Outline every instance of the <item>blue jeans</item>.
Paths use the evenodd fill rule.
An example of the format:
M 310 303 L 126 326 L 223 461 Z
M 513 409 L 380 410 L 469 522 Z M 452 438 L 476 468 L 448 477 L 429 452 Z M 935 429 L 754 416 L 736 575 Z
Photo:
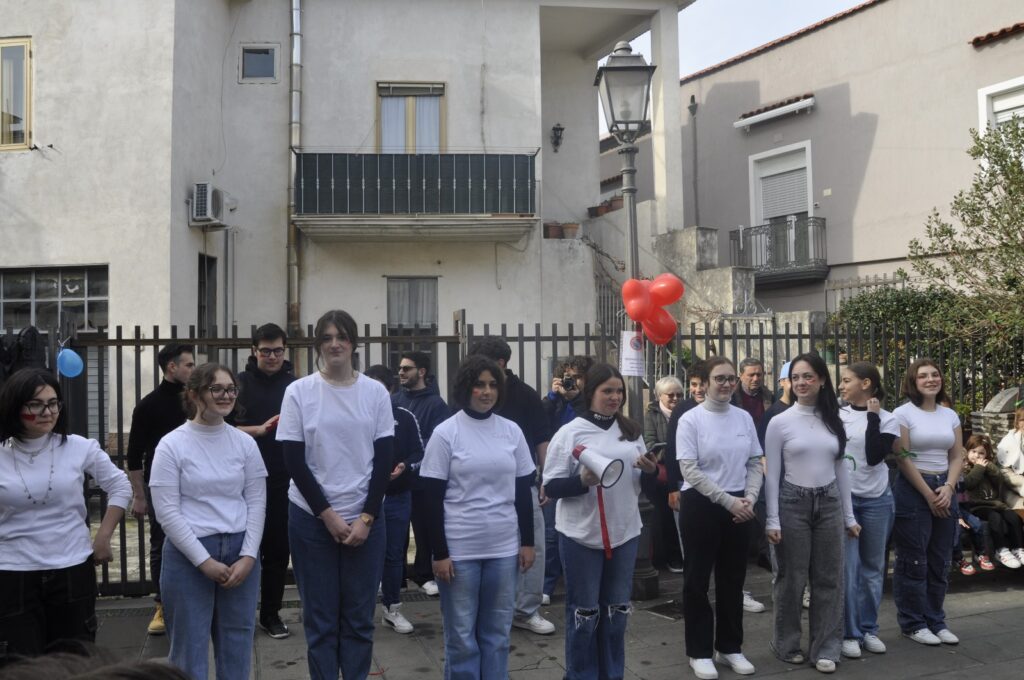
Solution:
M 370 672 L 377 586 L 380 582 L 386 544 L 386 529 L 381 522 L 374 523 L 364 544 L 358 547 L 349 547 L 336 543 L 321 520 L 290 502 L 289 507 L 289 538 L 294 572 L 303 607 L 303 620 L 307 645 L 307 659 L 312 680 L 337 680 L 340 669 L 345 680 L 364 680 Z
M 861 530 L 858 538 L 846 537 L 845 562 L 845 579 L 844 638 L 862 640 L 865 634 L 877 635 L 878 629 L 877 617 L 883 590 L 886 545 L 894 520 L 894 503 L 892 493 L 888 489 L 880 496 L 873 499 L 852 495 L 853 511 Z
M 562 565 L 559 550 L 559 539 L 555 527 L 555 520 L 557 503 L 556 499 L 551 499 L 542 508 L 545 525 L 544 537 L 545 541 L 544 564 L 544 578 L 543 593 L 552 596 L 558 581 L 562 574 Z
M 624 677 L 625 645 L 625 633 L 628 615 L 633 611 L 630 601 L 633 573 L 639 542 L 639 536 L 613 549 L 611 560 L 606 560 L 603 550 L 586 547 L 559 533 L 559 543 L 566 583 L 565 644 L 566 667 L 565 680 L 619 680 Z
M 951 500 L 950 517 L 942 518 L 932 515 L 927 500 L 900 474 L 893 485 L 896 512 L 894 528 L 894 541 L 896 549 L 893 582 L 893 592 L 899 626 L 904 633 L 911 633 L 925 627 L 934 632 L 947 628 L 943 608 L 951 562 L 957 514 L 957 502 L 955 496 Z M 936 489 L 946 482 L 946 474 L 937 475 L 921 474 L 930 488 Z
M 212 637 L 217 680 L 248 680 L 250 671 L 256 611 L 260 580 L 260 563 L 257 559 L 251 572 L 242 584 L 234 588 L 223 588 L 206 577 L 169 540 L 165 540 L 162 548 L 161 593 L 170 643 L 169 662 L 184 671 L 192 678 L 203 679 L 208 678 L 208 646 Z M 198 539 L 212 558 L 228 566 L 238 560 L 245 533 L 217 534 Z
M 383 503 L 382 519 L 386 529 L 386 547 L 381 585 L 382 593 L 382 604 L 387 607 L 400 602 L 400 590 L 406 564 L 406 545 L 408 540 L 411 510 L 411 491 L 406 491 L 398 494 L 386 496 Z
M 445 680 L 507 680 L 511 630 L 516 592 L 518 555 L 501 558 L 453 561 L 454 577 L 451 583 L 437 580 L 441 603 L 445 648 Z

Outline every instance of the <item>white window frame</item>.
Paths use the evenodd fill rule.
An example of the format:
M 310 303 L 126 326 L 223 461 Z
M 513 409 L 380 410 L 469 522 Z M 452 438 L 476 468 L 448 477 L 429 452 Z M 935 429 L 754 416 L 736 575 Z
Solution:
M 31 149 L 33 142 L 33 121 L 32 98 L 33 58 L 32 41 L 30 37 L 11 37 L 7 38 L 0 38 L 0 47 L 10 47 L 23 46 L 25 51 L 24 84 L 24 98 L 25 102 L 24 129 L 24 143 L 0 144 L 0 151 L 23 151 Z
M 812 151 L 812 145 L 810 139 L 800 142 L 752 155 L 748 159 L 748 179 L 750 210 L 750 226 L 757 226 L 765 222 L 761 217 L 763 208 L 759 187 L 760 172 L 758 172 L 759 164 L 776 157 L 788 155 L 803 149 L 807 178 L 807 211 L 809 217 L 814 217 Z
M 1016 78 L 1008 80 L 985 87 L 978 90 L 978 110 L 979 130 L 983 133 L 988 126 L 995 126 L 995 118 L 992 106 L 992 100 L 997 96 L 1004 93 L 1024 88 L 1024 75 Z
M 280 43 L 240 43 L 238 55 L 238 80 L 239 84 L 271 84 L 280 82 L 280 71 L 281 47 Z M 274 73 L 273 77 L 244 77 L 244 54 L 247 49 L 273 49 Z

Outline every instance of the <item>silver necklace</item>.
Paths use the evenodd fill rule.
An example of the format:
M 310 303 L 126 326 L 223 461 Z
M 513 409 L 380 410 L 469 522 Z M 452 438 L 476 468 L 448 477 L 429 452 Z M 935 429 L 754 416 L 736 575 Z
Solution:
M 46 505 L 51 495 L 55 466 L 55 458 L 53 440 L 51 435 L 49 445 L 34 454 L 25 451 L 16 446 L 13 437 L 11 443 L 12 453 L 15 469 L 22 482 L 24 490 L 28 499 L 35 505 L 39 504 Z M 51 454 L 50 467 L 46 493 L 41 500 L 37 499 L 30 490 L 18 464 L 18 451 L 27 454 L 30 458 L 30 464 L 33 464 L 35 457 L 41 454 L 45 449 L 49 450 Z

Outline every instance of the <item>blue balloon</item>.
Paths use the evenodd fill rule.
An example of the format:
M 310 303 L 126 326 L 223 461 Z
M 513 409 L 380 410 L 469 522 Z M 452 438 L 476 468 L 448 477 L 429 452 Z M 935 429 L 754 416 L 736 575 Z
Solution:
M 60 374 L 73 379 L 82 373 L 84 367 L 82 359 L 76 352 L 70 349 L 64 348 L 58 353 L 57 360 L 58 369 Z

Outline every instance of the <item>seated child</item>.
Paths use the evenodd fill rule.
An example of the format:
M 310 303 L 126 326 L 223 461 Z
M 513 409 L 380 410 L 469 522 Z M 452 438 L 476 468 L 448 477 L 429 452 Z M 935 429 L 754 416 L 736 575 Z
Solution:
M 1024 561 L 1024 530 L 1020 517 L 1002 500 L 1007 482 L 993 454 L 991 441 L 984 435 L 972 435 L 966 443 L 967 455 L 964 482 L 969 510 L 983 521 L 987 522 L 997 559 L 1007 568 L 1016 569 L 1021 567 Z

